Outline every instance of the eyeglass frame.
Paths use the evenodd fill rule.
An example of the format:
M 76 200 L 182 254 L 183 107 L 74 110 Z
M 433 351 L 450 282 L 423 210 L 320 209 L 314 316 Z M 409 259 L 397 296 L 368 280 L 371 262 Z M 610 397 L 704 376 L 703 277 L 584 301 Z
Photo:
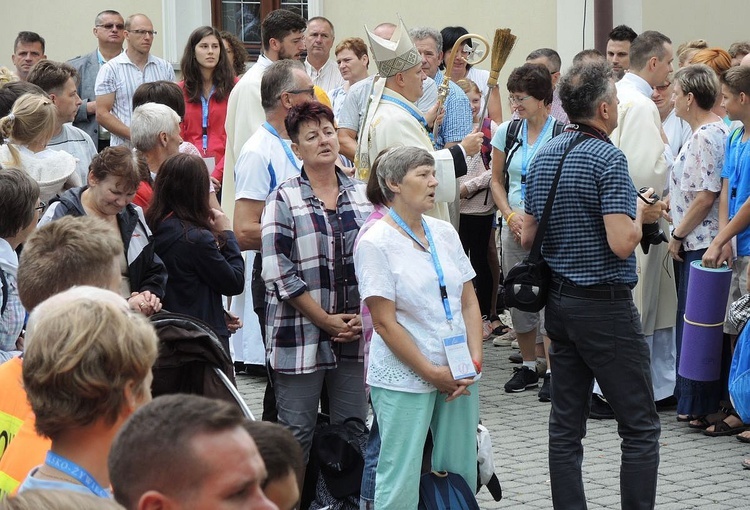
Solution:
M 34 207 L 34 211 L 37 211 L 44 212 L 47 207 L 48 204 L 46 202 L 42 201 L 40 201 L 38 206 Z
M 118 30 L 125 30 L 125 24 L 113 23 L 107 23 L 105 24 L 95 25 L 95 28 L 103 28 L 110 31 L 114 28 Z
M 157 31 L 153 30 L 148 30 L 136 29 L 134 30 L 126 30 L 127 32 L 135 34 L 142 37 L 149 35 L 154 38 L 158 33 Z
M 511 95 L 512 96 L 508 96 L 508 100 L 511 105 L 519 105 L 523 103 L 523 101 L 534 97 L 531 95 L 524 96 L 523 98 L 517 98 Z
M 310 97 L 315 97 L 315 87 L 310 87 L 312 88 L 286 90 L 281 93 L 285 93 L 292 94 L 309 94 L 312 96 Z

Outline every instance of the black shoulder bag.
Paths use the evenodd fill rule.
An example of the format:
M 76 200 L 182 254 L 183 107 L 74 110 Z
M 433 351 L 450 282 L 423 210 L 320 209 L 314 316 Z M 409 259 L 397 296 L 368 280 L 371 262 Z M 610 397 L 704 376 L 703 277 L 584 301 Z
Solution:
M 564 160 L 573 148 L 587 139 L 586 135 L 581 134 L 570 144 L 563 154 L 560 161 L 541 217 L 530 253 L 524 260 L 513 266 L 504 278 L 505 298 L 506 305 L 526 312 L 537 312 L 545 306 L 551 281 L 551 270 L 541 255 L 541 248 L 552 207 Z

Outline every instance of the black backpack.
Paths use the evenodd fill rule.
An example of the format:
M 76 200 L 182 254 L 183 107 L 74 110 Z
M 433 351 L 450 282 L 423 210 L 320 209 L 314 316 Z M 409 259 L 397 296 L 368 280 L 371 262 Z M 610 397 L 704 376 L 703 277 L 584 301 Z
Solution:
M 506 194 L 509 190 L 509 176 L 508 167 L 515 153 L 521 146 L 522 142 L 518 135 L 519 135 L 522 124 L 522 119 L 515 119 L 511 120 L 506 133 L 506 138 L 504 152 L 506 155 L 504 170 L 505 186 Z M 552 139 L 562 133 L 566 125 L 556 120 L 555 121 L 552 128 Z

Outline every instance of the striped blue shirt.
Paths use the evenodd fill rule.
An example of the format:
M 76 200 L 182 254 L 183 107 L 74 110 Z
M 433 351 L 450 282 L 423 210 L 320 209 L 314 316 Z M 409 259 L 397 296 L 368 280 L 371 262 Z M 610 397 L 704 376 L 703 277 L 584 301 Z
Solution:
M 624 260 L 616 256 L 608 245 L 603 216 L 609 214 L 624 214 L 635 219 L 636 209 L 636 190 L 628 172 L 627 160 L 623 152 L 610 143 L 592 137 L 576 147 L 569 153 L 564 162 L 542 248 L 542 256 L 557 276 L 574 285 L 587 286 L 606 283 L 635 285 L 637 281 L 635 254 Z M 540 220 L 561 156 L 573 140 L 578 136 L 578 132 L 564 132 L 540 148 L 528 171 L 525 212 Z
M 127 52 L 123 52 L 103 65 L 98 72 L 95 85 L 95 95 L 100 96 L 115 93 L 115 101 L 111 113 L 127 126 L 130 127 L 132 112 L 132 98 L 135 91 L 141 84 L 160 80 L 175 81 L 175 73 L 170 63 L 160 58 L 150 55 L 142 72 L 127 56 Z M 110 145 L 114 146 L 127 144 L 127 141 L 112 133 Z
M 449 92 L 444 103 L 445 115 L 442 123 L 438 131 L 438 135 L 435 141 L 435 149 L 443 149 L 447 143 L 455 142 L 459 142 L 471 132 L 473 127 L 473 120 L 470 103 L 468 98 L 461 88 L 452 81 L 449 81 Z M 442 71 L 438 71 L 434 79 L 439 86 L 442 82 L 444 76 Z

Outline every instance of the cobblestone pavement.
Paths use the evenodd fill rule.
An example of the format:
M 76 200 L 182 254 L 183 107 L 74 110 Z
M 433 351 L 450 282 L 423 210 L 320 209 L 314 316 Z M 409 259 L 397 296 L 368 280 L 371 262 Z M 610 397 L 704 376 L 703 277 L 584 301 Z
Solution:
M 507 360 L 512 348 L 492 346 L 492 342 L 485 342 L 484 374 L 480 384 L 481 419 L 491 432 L 497 473 L 502 484 L 504 496 L 502 502 L 494 502 L 484 487 L 477 496 L 481 509 L 551 509 L 551 503 L 547 457 L 547 427 L 549 404 L 538 402 L 536 389 L 514 394 L 504 393 L 503 386 L 512 375 L 512 364 Z M 656 508 L 660 510 L 715 509 L 750 509 L 750 470 L 743 470 L 741 462 L 744 457 L 750 457 L 750 445 L 741 443 L 733 436 L 713 438 L 705 436 L 676 421 L 674 411 L 662 412 L 661 457 Z M 587 437 L 584 441 L 585 451 L 583 470 L 586 492 L 591 510 L 619 508 L 619 473 L 620 443 L 615 420 L 589 420 Z M 238 386 L 255 416 L 260 419 L 265 379 L 238 375 Z

